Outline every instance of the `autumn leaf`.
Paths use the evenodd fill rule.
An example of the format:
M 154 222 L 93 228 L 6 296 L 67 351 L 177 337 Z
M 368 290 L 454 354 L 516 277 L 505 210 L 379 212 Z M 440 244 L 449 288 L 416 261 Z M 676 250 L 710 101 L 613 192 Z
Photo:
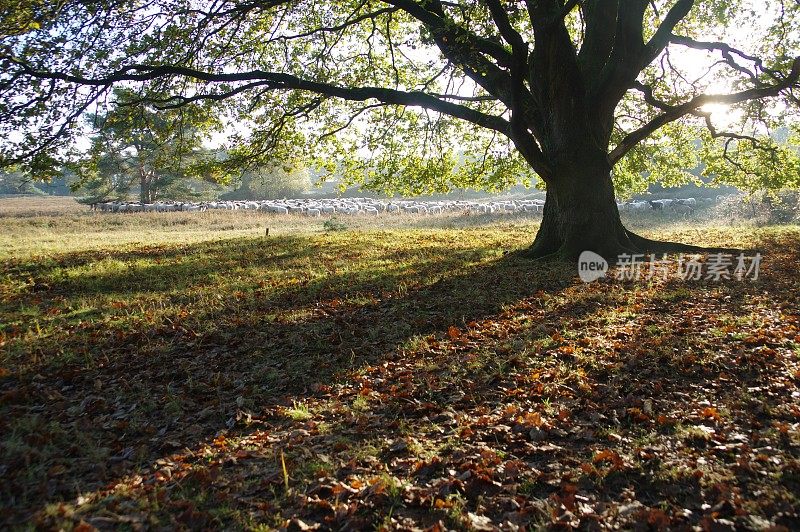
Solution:
M 458 328 L 454 326 L 450 326 L 447 331 L 448 337 L 452 340 L 456 340 L 460 338 L 462 334 L 459 328 Z
M 450 508 L 454 507 L 452 502 L 443 500 L 439 498 L 437 498 L 434 503 L 434 507 L 438 509 L 443 509 Z
M 614 468 L 619 468 L 623 466 L 623 461 L 620 455 L 616 452 L 612 450 L 608 449 L 603 450 L 598 452 L 594 455 L 592 460 L 594 464 L 598 464 L 603 462 L 607 462 L 611 464 Z
M 525 414 L 517 418 L 517 422 L 526 426 L 540 428 L 544 423 L 541 414 L 538 412 L 526 412 Z
M 656 417 L 656 422 L 657 424 L 662 426 L 671 424 L 671 421 L 669 417 L 665 415 L 661 414 Z
M 571 345 L 566 345 L 559 347 L 557 350 L 564 354 L 571 355 L 575 353 L 575 348 Z
M 653 509 L 648 512 L 647 519 L 647 524 L 656 529 L 663 529 L 667 528 L 671 524 L 671 520 L 663 510 L 657 509 Z

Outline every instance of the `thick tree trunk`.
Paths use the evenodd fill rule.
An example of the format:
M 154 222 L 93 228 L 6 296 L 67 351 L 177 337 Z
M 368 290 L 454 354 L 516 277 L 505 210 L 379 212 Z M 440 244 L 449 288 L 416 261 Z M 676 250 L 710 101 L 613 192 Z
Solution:
M 605 154 L 600 150 L 580 150 L 572 150 L 568 156 L 561 157 L 561 162 L 553 166 L 553 174 L 547 182 L 547 193 L 542 223 L 529 253 L 534 257 L 553 257 L 568 260 L 576 259 L 583 251 L 593 251 L 608 259 L 615 259 L 619 254 L 637 252 L 622 224 L 615 199 L 610 169 Z
M 594 185 L 588 180 L 578 180 L 554 183 L 548 187 L 542 223 L 531 250 L 531 254 L 536 257 L 554 256 L 568 260 L 576 259 L 583 251 L 593 251 L 608 259 L 615 258 L 622 253 L 637 252 L 622 224 L 614 197 L 610 175 L 596 177 Z
M 615 198 L 610 168 L 604 153 L 587 148 L 562 159 L 563 163 L 554 165 L 553 174 L 547 182 L 547 192 L 542 222 L 533 244 L 526 252 L 527 256 L 573 261 L 584 251 L 595 252 L 613 263 L 621 254 L 723 251 L 732 250 L 716 248 L 712 249 L 670 242 L 653 241 L 632 233 L 623 226 Z
M 148 174 L 142 173 L 140 176 L 140 203 L 145 204 L 152 203 L 153 197 L 151 186 L 151 179 Z

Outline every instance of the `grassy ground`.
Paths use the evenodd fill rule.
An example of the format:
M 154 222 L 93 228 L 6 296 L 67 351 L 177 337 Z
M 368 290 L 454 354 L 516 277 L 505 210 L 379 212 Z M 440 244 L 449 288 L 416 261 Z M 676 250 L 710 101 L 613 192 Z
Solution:
M 521 260 L 506 252 L 529 244 L 537 221 L 531 218 L 444 217 L 345 219 L 346 231 L 324 231 L 323 221 L 239 213 L 89 215 L 83 208 L 44 200 L 35 208 L 16 200 L 0 204 L 0 527 L 79 528 L 350 528 L 514 529 L 518 527 L 765 529 L 800 528 L 800 325 L 797 266 L 800 256 L 800 228 L 737 228 L 677 219 L 663 227 L 648 217 L 628 221 L 646 234 L 703 244 L 759 248 L 765 255 L 759 282 L 607 281 L 584 286 L 570 271 Z

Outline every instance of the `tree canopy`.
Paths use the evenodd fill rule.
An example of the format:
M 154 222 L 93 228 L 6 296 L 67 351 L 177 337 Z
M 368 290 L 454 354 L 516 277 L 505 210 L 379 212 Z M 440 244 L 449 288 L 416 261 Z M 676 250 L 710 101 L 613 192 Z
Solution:
M 729 183 L 753 183 L 753 170 L 764 176 L 759 185 L 797 184 L 795 151 L 771 135 L 776 127 L 794 123 L 800 64 L 798 21 L 800 4 L 789 0 L 384 0 L 267 0 L 63 1 L 55 5 L 17 1 L 0 13 L 0 119 L 7 160 L 43 162 L 66 147 L 81 116 L 107 100 L 113 87 L 119 84 L 161 109 L 212 107 L 226 118 L 239 160 L 302 155 L 328 169 L 374 187 L 413 192 L 445 191 L 454 186 L 492 189 L 540 178 L 550 192 L 580 165 L 613 174 L 617 190 L 636 189 L 644 179 L 674 183 L 691 178 L 676 169 L 691 167 L 698 157 L 690 142 L 699 138 L 711 172 Z M 572 203 L 596 211 L 562 187 L 557 211 Z
M 28 194 L 36 192 L 35 184 L 32 178 L 18 168 L 11 167 L 0 170 L 0 194 Z
M 222 196 L 223 199 L 242 199 L 255 200 L 274 199 L 297 196 L 307 192 L 311 189 L 311 178 L 309 170 L 297 162 L 291 164 L 274 162 L 243 171 L 233 182 L 237 185 L 236 189 Z
M 94 202 L 127 197 L 136 188 L 142 203 L 150 203 L 159 199 L 172 199 L 192 193 L 185 184 L 186 179 L 210 179 L 224 177 L 213 170 L 218 169 L 216 153 L 204 147 L 204 143 L 218 122 L 211 114 L 199 112 L 187 113 L 183 108 L 158 112 L 148 105 L 138 101 L 130 91 L 115 89 L 115 105 L 103 114 L 88 114 L 85 120 L 94 132 L 88 152 L 70 165 L 79 178 L 73 183 L 73 189 L 82 191 L 88 195 L 87 201 Z

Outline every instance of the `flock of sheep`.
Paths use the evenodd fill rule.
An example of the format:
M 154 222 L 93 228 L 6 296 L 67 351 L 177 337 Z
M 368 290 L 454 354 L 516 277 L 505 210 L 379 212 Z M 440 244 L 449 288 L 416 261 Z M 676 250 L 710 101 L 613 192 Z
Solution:
M 376 216 L 382 213 L 434 214 L 453 213 L 496 214 L 528 212 L 529 213 L 543 213 L 544 200 L 538 199 L 513 200 L 481 202 L 460 200 L 437 201 L 397 200 L 384 200 L 368 198 L 341 198 L 339 199 L 295 199 L 252 201 L 169 202 L 143 203 L 118 201 L 94 204 L 92 208 L 101 212 L 118 213 L 147 212 L 164 212 L 220 210 L 246 210 L 277 214 L 298 214 L 315 217 L 337 214 L 346 215 L 369 215 Z M 618 202 L 619 211 L 669 211 L 686 214 L 692 213 L 699 203 L 714 202 L 712 199 L 664 199 L 648 201 Z
M 149 204 L 126 202 L 112 202 L 96 204 L 95 208 L 102 212 L 164 212 L 220 210 L 247 210 L 278 214 L 300 214 L 314 217 L 337 214 L 346 215 L 371 215 L 376 216 L 383 213 L 433 214 L 454 213 L 473 213 L 482 214 L 526 212 L 541 213 L 545 202 L 537 199 L 481 202 L 460 200 L 440 201 L 396 200 L 391 201 L 368 198 L 342 198 L 340 199 L 288 199 L 280 200 L 246 201 L 176 202 L 160 202 Z
M 686 198 L 684 199 L 663 199 L 644 201 L 638 201 L 622 203 L 618 203 L 619 211 L 645 211 L 649 210 L 660 211 L 670 211 L 683 214 L 692 214 L 700 203 L 712 203 L 716 200 L 709 198 L 702 198 L 698 200 L 694 198 Z

